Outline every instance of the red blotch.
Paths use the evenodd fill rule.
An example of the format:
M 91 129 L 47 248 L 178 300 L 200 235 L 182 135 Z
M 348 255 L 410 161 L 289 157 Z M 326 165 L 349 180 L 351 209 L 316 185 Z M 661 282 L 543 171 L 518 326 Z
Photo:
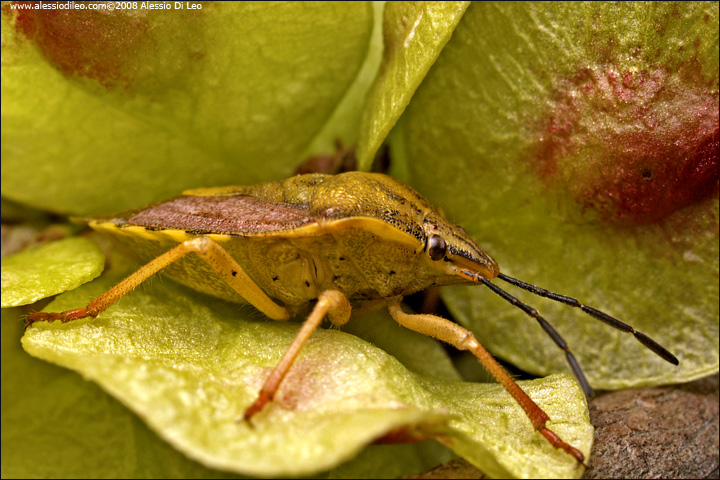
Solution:
M 595 211 L 603 221 L 622 224 L 647 224 L 660 222 L 680 209 L 718 195 L 719 178 L 718 143 L 718 92 L 715 86 L 702 84 L 698 81 L 700 66 L 692 62 L 674 73 L 660 67 L 645 71 L 619 70 L 611 64 L 598 68 L 583 68 L 573 77 L 558 81 L 553 106 L 539 126 L 541 133 L 532 167 L 549 187 L 568 192 L 586 212 Z
M 80 12 L 72 10 L 43 10 L 13 9 L 6 5 L 3 9 L 3 15 L 16 15 L 15 23 L 16 29 L 26 37 L 34 42 L 49 62 L 65 74 L 72 77 L 82 77 L 94 79 L 107 88 L 128 87 L 133 77 L 133 69 L 130 63 L 125 61 L 128 55 L 135 57 L 137 51 L 147 50 L 148 28 L 144 15 L 139 15 L 130 11 L 84 10 Z M 31 5 L 42 2 L 13 2 L 17 4 Z
M 373 444 L 380 445 L 409 444 L 430 440 L 438 437 L 438 435 L 430 432 L 417 425 L 402 427 L 390 431 L 373 441 Z

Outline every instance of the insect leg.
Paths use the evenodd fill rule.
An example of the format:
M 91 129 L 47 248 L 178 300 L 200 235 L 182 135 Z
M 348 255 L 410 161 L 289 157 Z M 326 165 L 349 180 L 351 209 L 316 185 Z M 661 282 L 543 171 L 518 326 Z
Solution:
M 678 359 L 666 349 L 648 336 L 636 330 L 630 325 L 595 308 L 584 305 L 574 298 L 551 292 L 545 289 L 508 276 L 501 273 L 497 277 L 507 282 L 537 295 L 551 299 L 580 309 L 589 315 L 621 331 L 633 334 L 638 341 L 662 358 L 673 365 L 679 365 Z
M 90 316 L 95 317 L 154 274 L 188 254 L 195 253 L 203 260 L 246 300 L 269 317 L 275 320 L 287 320 L 290 316 L 284 307 L 278 305 L 264 293 L 243 270 L 230 254 L 217 243 L 206 237 L 199 237 L 192 240 L 185 241 L 141 267 L 135 272 L 83 308 L 56 313 L 37 312 L 30 315 L 26 321 L 28 325 L 38 321 L 50 321 L 59 320 L 66 322 Z
M 257 399 L 245 412 L 243 419 L 248 420 L 260 411 L 268 402 L 272 400 L 282 382 L 305 343 L 327 315 L 330 321 L 337 326 L 345 324 L 350 319 L 351 306 L 344 294 L 336 290 L 329 290 L 322 293 L 319 297 L 317 303 L 279 362 L 272 371 L 263 386 Z
M 541 434 L 555 447 L 563 450 L 575 458 L 581 465 L 584 461 L 584 456 L 582 452 L 566 443 L 556 434 L 546 426 L 549 417 L 517 384 L 495 359 L 476 339 L 470 331 L 446 319 L 428 314 L 406 314 L 400 307 L 401 297 L 396 297 L 388 301 L 390 313 L 394 320 L 408 329 L 424 334 L 448 343 L 461 350 L 468 350 L 477 358 L 519 404 L 525 412 L 535 429 Z

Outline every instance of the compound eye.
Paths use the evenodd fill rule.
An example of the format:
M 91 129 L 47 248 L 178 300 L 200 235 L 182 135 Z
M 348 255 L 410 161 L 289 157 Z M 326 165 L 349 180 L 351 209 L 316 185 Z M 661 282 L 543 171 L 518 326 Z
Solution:
M 429 238 L 428 243 L 428 252 L 431 259 L 435 261 L 441 260 L 445 256 L 447 249 L 446 243 L 442 237 L 438 235 L 434 235 Z

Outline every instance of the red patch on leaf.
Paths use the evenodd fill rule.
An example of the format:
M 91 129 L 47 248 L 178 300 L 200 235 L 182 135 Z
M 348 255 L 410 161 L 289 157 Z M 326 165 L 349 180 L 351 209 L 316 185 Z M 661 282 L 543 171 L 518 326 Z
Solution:
M 17 30 L 27 38 L 33 41 L 49 62 L 68 76 L 94 79 L 107 88 L 128 87 L 134 75 L 133 65 L 141 64 L 136 57 L 138 52 L 146 51 L 150 48 L 149 29 L 145 15 L 138 10 L 118 10 L 111 12 L 107 10 L 59 10 L 6 8 L 2 8 L 5 15 L 16 14 L 15 26 Z M 22 3 L 30 8 L 35 4 L 50 2 L 15 2 L 19 7 Z M 133 58 L 133 62 L 125 62 L 128 56 Z
M 540 124 L 540 133 L 533 168 L 549 187 L 568 192 L 583 209 L 597 212 L 602 220 L 618 224 L 648 224 L 659 223 L 680 209 L 718 195 L 719 166 L 718 155 L 718 91 L 715 85 L 703 85 L 699 80 L 699 65 L 695 61 L 674 72 L 659 67 L 649 70 L 620 70 L 611 64 L 598 68 L 584 68 L 571 78 L 558 81 L 553 106 Z
M 409 444 L 416 443 L 436 438 L 438 435 L 425 430 L 422 426 L 412 425 L 398 428 L 390 431 L 373 441 L 373 444 L 380 445 Z

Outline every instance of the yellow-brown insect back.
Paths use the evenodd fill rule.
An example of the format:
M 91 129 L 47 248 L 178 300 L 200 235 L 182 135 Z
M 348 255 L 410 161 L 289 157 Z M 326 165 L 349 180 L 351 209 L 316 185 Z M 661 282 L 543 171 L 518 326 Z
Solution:
M 546 427 L 549 418 L 522 390 L 467 329 L 435 315 L 406 314 L 400 307 L 402 297 L 434 285 L 481 283 L 537 320 L 563 351 L 583 389 L 589 396 L 591 389 L 571 351 L 560 335 L 538 312 L 490 282 L 496 277 L 542 296 L 571 305 L 616 328 L 634 334 L 638 340 L 670 363 L 679 363 L 670 352 L 629 325 L 567 296 L 556 294 L 502 274 L 494 260 L 458 226 L 452 224 L 412 188 L 386 175 L 356 172 L 334 175 L 309 174 L 247 187 L 232 186 L 184 191 L 183 196 L 125 212 L 86 219 L 89 225 L 101 234 L 109 236 L 121 250 L 145 263 L 143 267 L 85 307 L 61 313 L 31 313 L 27 323 L 58 320 L 65 322 L 89 316 L 95 317 L 160 269 L 172 278 L 196 290 L 231 301 L 248 302 L 274 320 L 286 320 L 312 306 L 310 313 L 289 349 L 267 379 L 257 399 L 241 416 L 248 421 L 271 400 L 304 344 L 325 317 L 338 326 L 349 320 L 352 307 L 366 303 L 387 305 L 393 318 L 401 325 L 473 353 L 523 408 L 534 426 L 554 447 L 562 449 L 582 463 L 585 456 Z

